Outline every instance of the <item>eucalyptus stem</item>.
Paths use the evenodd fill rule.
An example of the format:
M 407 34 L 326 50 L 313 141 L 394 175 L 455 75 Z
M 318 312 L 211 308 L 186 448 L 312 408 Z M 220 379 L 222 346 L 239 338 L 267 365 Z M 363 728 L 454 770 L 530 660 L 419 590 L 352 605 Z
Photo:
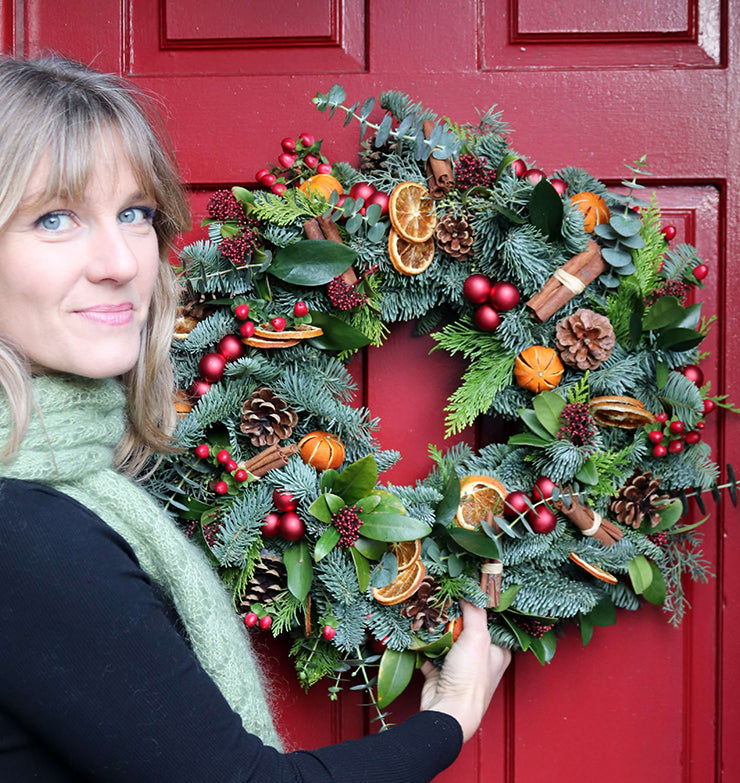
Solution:
M 366 665 L 359 647 L 357 647 L 355 652 L 360 663 L 352 674 L 353 677 L 357 672 L 361 672 L 367 691 L 370 696 L 372 706 L 375 710 L 381 725 L 381 732 L 391 728 L 386 722 L 382 711 L 379 706 L 372 684 L 367 672 Z

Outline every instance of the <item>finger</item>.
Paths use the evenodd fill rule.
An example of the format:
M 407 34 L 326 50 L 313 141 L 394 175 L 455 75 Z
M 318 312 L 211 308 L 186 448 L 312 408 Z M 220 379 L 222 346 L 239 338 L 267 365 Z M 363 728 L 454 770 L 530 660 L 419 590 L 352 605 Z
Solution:
M 479 630 L 487 627 L 487 616 L 485 610 L 461 599 L 460 604 L 462 610 L 463 622 L 463 629 L 468 628 Z

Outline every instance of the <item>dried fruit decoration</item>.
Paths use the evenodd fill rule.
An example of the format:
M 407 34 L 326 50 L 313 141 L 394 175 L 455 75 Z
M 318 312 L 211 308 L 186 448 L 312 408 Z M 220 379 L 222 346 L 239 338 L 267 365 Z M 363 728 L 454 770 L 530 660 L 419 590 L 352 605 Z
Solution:
M 540 345 L 533 345 L 521 352 L 515 360 L 514 375 L 516 382 L 521 386 L 535 393 L 539 393 L 546 390 L 551 390 L 559 384 L 564 371 L 563 365 L 554 349 Z

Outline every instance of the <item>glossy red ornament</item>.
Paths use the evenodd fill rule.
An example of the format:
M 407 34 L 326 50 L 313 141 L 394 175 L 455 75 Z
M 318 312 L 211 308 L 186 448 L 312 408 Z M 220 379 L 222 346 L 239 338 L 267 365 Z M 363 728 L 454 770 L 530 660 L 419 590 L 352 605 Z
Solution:
M 679 371 L 690 380 L 698 387 L 704 386 L 704 377 L 702 369 L 698 365 L 690 364 L 684 367 Z
M 552 532 L 555 528 L 557 523 L 557 518 L 555 513 L 545 506 L 540 506 L 529 510 L 527 515 L 527 519 L 534 533 L 545 534 Z
M 520 158 L 515 160 L 511 163 L 511 167 L 513 172 L 516 177 L 523 177 L 527 170 L 527 165 L 523 159 Z
M 251 321 L 246 321 L 241 324 L 239 329 L 240 333 L 243 338 L 249 338 L 253 336 L 255 332 L 255 324 Z
M 322 163 L 317 166 L 317 173 L 322 174 L 332 174 L 332 168 L 331 164 L 326 163 Z
M 305 317 L 308 313 L 308 308 L 305 302 L 299 301 L 294 304 L 293 312 L 296 317 Z
M 304 163 L 310 168 L 316 168 L 319 162 L 319 158 L 312 154 L 307 154 L 304 158 Z
M 663 433 L 659 430 L 653 430 L 648 433 L 648 437 L 652 444 L 656 444 L 660 443 L 663 439 Z
M 287 540 L 294 541 L 298 540 L 304 536 L 306 529 L 305 524 L 298 514 L 293 511 L 287 511 L 280 516 L 279 529 L 279 534 Z
M 553 492 L 556 486 L 550 479 L 544 476 L 540 476 L 535 482 L 532 493 L 534 498 L 537 500 L 551 500 Z
M 294 152 L 296 148 L 296 144 L 295 140 L 291 137 L 285 137 L 281 142 L 281 146 L 284 152 L 289 153 L 289 154 Z
M 546 176 L 544 172 L 540 169 L 532 168 L 534 169 L 529 169 L 524 173 L 524 178 L 533 184 L 536 184 L 540 181 Z
M 315 138 L 311 135 L 306 133 L 302 133 L 299 137 L 300 141 L 304 147 L 310 147 L 314 144 Z
M 501 321 L 500 315 L 494 308 L 487 304 L 481 304 L 475 309 L 474 316 L 474 321 L 478 328 L 484 331 L 494 331 L 500 325 Z
M 322 631 L 322 637 L 327 641 L 331 641 L 334 637 L 336 633 L 336 629 L 330 625 L 325 625 Z
M 295 154 L 287 153 L 283 153 L 278 156 L 278 163 L 282 168 L 289 169 L 293 167 L 297 160 L 297 156 Z
M 376 188 L 371 184 L 365 181 L 356 183 L 350 188 L 349 196 L 355 200 L 362 198 L 366 204 L 368 200 L 376 191 Z
M 224 481 L 219 481 L 214 485 L 213 489 L 216 494 L 223 495 L 228 493 L 228 484 Z
M 268 173 L 264 175 L 260 180 L 261 184 L 267 187 L 272 187 L 277 182 L 277 177 L 273 174 L 268 172 Z
M 272 497 L 273 503 L 278 510 L 282 512 L 293 511 L 297 508 L 298 504 L 297 500 L 293 496 L 293 495 L 276 488 L 273 491 Z
M 381 208 L 381 215 L 387 215 L 389 207 L 389 195 L 382 191 L 375 191 L 366 201 L 366 206 L 369 206 L 373 204 L 378 204 Z
M 508 519 L 512 520 L 527 512 L 530 507 L 527 496 L 524 492 L 518 491 L 513 491 L 506 496 L 504 508 L 504 516 Z
M 552 178 L 548 180 L 558 194 L 558 195 L 562 196 L 566 193 L 567 189 L 567 183 L 563 180 L 559 178 Z
M 705 264 L 701 264 L 696 267 L 693 270 L 694 277 L 698 280 L 702 280 L 708 276 L 709 270 L 708 266 Z
M 210 383 L 216 383 L 222 379 L 227 360 L 220 353 L 207 353 L 201 359 L 198 365 L 199 372 L 202 379 Z
M 474 273 L 467 278 L 463 285 L 463 295 L 469 301 L 475 304 L 482 304 L 489 298 L 492 287 L 492 281 L 485 275 L 478 273 Z
M 262 535 L 265 537 L 274 537 L 279 532 L 280 518 L 280 514 L 276 512 L 271 512 L 266 515 L 261 528 Z
M 286 326 L 286 320 L 282 316 L 278 316 L 271 319 L 270 323 L 275 331 L 283 331 Z
M 659 444 L 654 447 L 652 452 L 654 457 L 660 458 L 664 457 L 668 454 L 667 449 L 663 444 Z
M 243 321 L 247 319 L 249 314 L 249 306 L 246 304 L 240 304 L 235 307 L 234 313 L 236 318 Z
M 243 620 L 244 624 L 247 628 L 251 628 L 255 626 L 258 622 L 259 618 L 257 614 L 253 612 L 250 612 L 245 615 Z
M 501 281 L 494 284 L 489 295 L 489 302 L 497 311 L 507 311 L 515 307 L 520 302 L 520 292 L 511 282 Z
M 268 630 L 271 626 L 273 621 L 271 616 L 267 615 L 260 618 L 258 622 L 260 629 L 264 630 Z
M 211 384 L 201 378 L 199 378 L 194 381 L 189 390 L 189 396 L 192 400 L 197 401 L 211 388 Z
M 677 231 L 675 226 L 671 225 L 665 225 L 661 230 L 667 240 L 670 241 L 676 237 Z
M 223 337 L 219 342 L 216 347 L 217 352 L 228 362 L 234 361 L 242 357 L 244 353 L 244 345 L 236 335 L 228 334 Z

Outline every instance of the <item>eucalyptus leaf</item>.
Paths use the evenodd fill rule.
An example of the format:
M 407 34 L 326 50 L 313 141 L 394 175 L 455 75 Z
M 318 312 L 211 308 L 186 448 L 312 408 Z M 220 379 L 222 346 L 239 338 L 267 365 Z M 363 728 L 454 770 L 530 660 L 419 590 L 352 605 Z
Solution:
M 410 682 L 414 672 L 416 659 L 415 653 L 407 650 L 403 651 L 397 651 L 387 648 L 381 658 L 378 674 L 377 695 L 378 708 L 384 709 L 390 704 L 403 692 Z
M 314 548 L 314 558 L 317 563 L 331 552 L 337 544 L 340 538 L 340 532 L 334 526 L 330 526 L 317 541 Z
M 608 223 L 603 223 L 595 225 L 594 230 L 594 234 L 599 237 L 608 240 L 612 241 L 618 239 L 618 234 L 611 227 Z
M 356 504 L 358 500 L 372 493 L 378 478 L 377 463 L 372 455 L 368 455 L 348 465 L 342 472 L 334 483 L 334 492 L 342 497 L 348 505 Z
M 285 282 L 311 287 L 327 284 L 335 277 L 341 274 L 352 266 L 357 254 L 346 245 L 323 239 L 307 239 L 296 242 L 277 252 L 270 266 L 269 272 Z
M 406 515 L 373 512 L 367 515 L 363 513 L 357 514 L 362 521 L 361 532 L 363 536 L 377 541 L 394 542 L 413 540 L 424 537 L 429 534 L 431 529 L 425 522 Z
M 358 113 L 359 117 L 363 120 L 366 120 L 372 112 L 375 104 L 375 99 L 371 96 L 364 101 Z
M 371 226 L 375 225 L 381 217 L 382 211 L 380 204 L 374 203 L 367 207 L 365 216 L 368 223 Z
M 616 213 L 611 216 L 609 223 L 618 234 L 623 237 L 630 237 L 639 233 L 642 227 L 642 223 L 639 218 L 629 215 L 626 216 L 620 213 Z
M 549 391 L 544 391 L 533 398 L 533 406 L 538 420 L 543 426 L 552 436 L 556 436 L 560 428 L 560 416 L 565 406 L 565 401 L 559 394 Z
M 602 250 L 602 257 L 613 267 L 618 268 L 623 267 L 632 262 L 631 254 L 628 251 L 619 249 L 618 247 L 604 247 Z
M 632 559 L 628 565 L 628 569 L 633 589 L 638 594 L 642 594 L 651 584 L 653 577 L 653 571 L 647 558 L 643 555 L 639 554 Z
M 481 532 L 464 529 L 465 528 L 451 527 L 448 531 L 452 539 L 461 547 L 465 550 L 484 558 L 491 559 L 501 559 L 501 551 L 498 542 L 494 539 L 490 538 Z
M 375 134 L 374 143 L 375 148 L 382 147 L 389 138 L 392 126 L 392 116 L 390 113 L 386 113 L 383 118 Z
M 301 602 L 305 600 L 310 590 L 313 576 L 313 567 L 308 543 L 304 539 L 289 546 L 283 553 L 283 559 L 287 572 L 287 584 L 289 592 Z
M 374 587 L 382 588 L 392 583 L 397 578 L 398 572 L 398 562 L 396 557 L 393 553 L 386 550 L 380 559 L 379 565 L 372 574 L 372 583 Z
M 359 229 L 362 225 L 363 220 L 361 215 L 358 212 L 349 218 L 344 226 L 349 234 L 355 234 Z
M 387 224 L 383 222 L 379 222 L 368 229 L 367 236 L 368 241 L 375 243 L 381 242 L 386 232 Z
M 645 247 L 645 242 L 640 234 L 636 234 L 630 237 L 622 237 L 620 240 L 620 244 L 631 249 L 641 249 Z

